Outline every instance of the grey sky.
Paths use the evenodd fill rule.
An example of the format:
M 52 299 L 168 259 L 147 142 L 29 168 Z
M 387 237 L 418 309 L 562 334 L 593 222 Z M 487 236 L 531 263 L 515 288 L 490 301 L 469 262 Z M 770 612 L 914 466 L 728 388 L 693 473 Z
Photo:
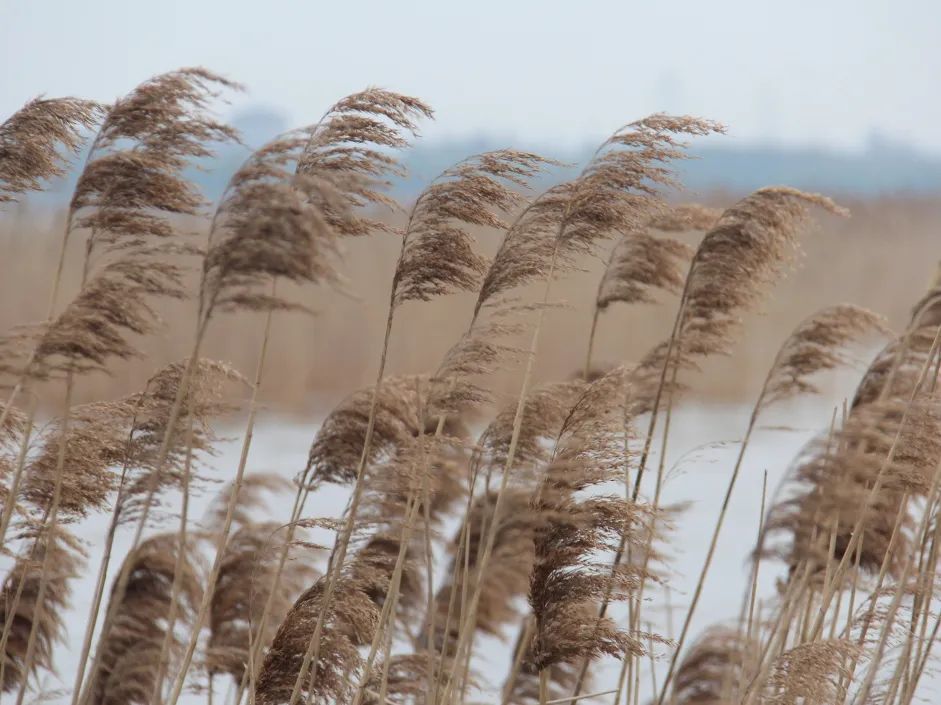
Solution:
M 184 65 L 202 64 L 247 84 L 250 93 L 236 100 L 233 110 L 256 103 L 283 111 L 294 124 L 315 119 L 333 99 L 372 83 L 421 96 L 438 110 L 438 121 L 424 131 L 427 136 L 462 136 L 485 133 L 532 142 L 580 142 L 598 137 L 626 121 L 656 110 L 695 113 L 727 122 L 734 140 L 825 145 L 852 149 L 864 145 L 872 132 L 941 153 L 941 42 L 941 2 L 934 0 L 798 0 L 770 3 L 755 0 L 535 1 L 372 0 L 320 2 L 309 0 L 166 0 L 144 3 L 133 0 L 0 0 L 0 58 L 5 74 L 0 86 L 0 114 L 8 114 L 34 94 L 72 94 L 108 100 L 152 74 Z

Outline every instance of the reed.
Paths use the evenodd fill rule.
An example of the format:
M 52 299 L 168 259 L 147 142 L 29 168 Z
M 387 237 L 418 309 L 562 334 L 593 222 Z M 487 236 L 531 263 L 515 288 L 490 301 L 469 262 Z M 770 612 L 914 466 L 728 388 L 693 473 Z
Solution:
M 823 374 L 852 364 L 886 328 L 877 314 L 853 304 L 825 305 L 781 339 L 745 425 L 702 560 L 675 564 L 672 524 L 683 508 L 670 506 L 666 489 L 683 392 L 701 383 L 700 367 L 733 351 L 753 312 L 791 268 L 812 210 L 846 214 L 827 197 L 781 186 L 760 189 L 723 210 L 676 202 L 676 161 L 686 158 L 686 140 L 725 130 L 707 119 L 657 114 L 627 124 L 607 138 L 575 177 L 531 195 L 529 184 L 560 166 L 550 158 L 510 148 L 469 156 L 432 179 L 411 204 L 389 196 L 404 171 L 399 160 L 432 110 L 419 99 L 375 87 L 342 98 L 310 124 L 277 136 L 247 155 L 218 201 L 209 205 L 189 177 L 189 167 L 239 135 L 211 112 L 217 100 L 240 86 L 205 69 L 189 68 L 154 76 L 108 107 L 75 98 L 34 100 L 0 124 L 0 207 L 7 209 L 65 173 L 88 143 L 51 262 L 51 303 L 38 324 L 23 321 L 0 334 L 0 372 L 7 392 L 0 409 L 0 544 L 7 571 L 0 593 L 0 690 L 13 699 L 66 697 L 75 705 L 170 705 L 205 698 L 209 705 L 468 705 L 551 705 L 581 701 L 671 705 L 906 705 L 934 694 L 930 674 L 937 635 L 941 476 L 941 292 L 936 281 L 916 303 L 902 331 L 876 353 L 843 410 L 794 460 L 783 483 L 769 498 L 765 471 L 757 544 L 740 617 L 694 634 L 737 485 L 759 463 L 754 441 L 774 408 L 828 390 Z M 385 239 L 395 251 L 382 297 L 373 383 L 347 393 L 319 422 L 306 458 L 272 472 L 255 472 L 253 454 L 270 371 L 296 339 L 281 333 L 302 315 L 330 313 L 326 290 L 354 299 L 360 282 L 348 254 L 385 251 Z M 628 326 L 635 353 L 599 365 L 599 342 L 619 315 L 662 318 L 666 337 Z M 136 358 L 156 370 L 129 392 L 84 401 L 77 387 Z M 448 300 L 461 332 L 441 351 L 400 323 Z M 578 375 L 540 382 L 548 334 L 563 334 L 580 359 Z M 252 350 L 250 373 L 203 356 L 222 321 L 238 328 L 238 347 Z M 69 624 L 82 635 L 70 692 L 46 693 Z M 206 472 L 234 413 L 243 414 L 238 460 L 220 476 Z M 89 569 L 80 535 L 98 516 L 108 516 L 101 558 Z M 168 366 L 148 356 L 146 339 L 181 334 L 186 341 Z M 586 268 L 597 278 L 584 299 L 556 301 L 564 279 L 581 289 Z M 679 606 L 671 578 L 691 568 L 698 580 Z M 74 580 L 89 571 L 94 583 L 86 602 L 72 609 Z M 194 516 L 193 502 L 217 481 L 220 491 L 203 518 Z M 309 369 L 331 372 L 335 360 L 304 351 Z M 327 485 L 343 488 L 346 508 L 324 506 Z M 411 365 L 400 353 L 419 346 L 433 364 Z M 159 316 L 169 300 L 191 311 L 189 319 Z M 823 278 L 833 263 L 810 257 L 807 268 Z M 340 351 L 344 344 L 314 318 L 314 329 Z M 773 597 L 759 590 L 773 572 L 779 577 Z M 74 270 L 79 288 L 66 301 L 64 284 Z M 131 549 L 115 556 L 126 531 Z

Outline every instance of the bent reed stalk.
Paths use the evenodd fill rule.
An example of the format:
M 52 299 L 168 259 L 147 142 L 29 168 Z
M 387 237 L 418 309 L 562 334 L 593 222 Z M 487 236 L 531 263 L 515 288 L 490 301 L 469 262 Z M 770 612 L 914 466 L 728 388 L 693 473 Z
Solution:
M 773 404 L 827 391 L 819 375 L 845 365 L 884 329 L 876 315 L 849 304 L 831 305 L 800 322 L 773 357 L 748 417 L 675 640 L 669 577 L 688 565 L 671 565 L 670 455 L 685 423 L 676 410 L 701 361 L 733 352 L 743 321 L 786 272 L 811 209 L 843 213 L 830 199 L 779 185 L 760 189 L 722 210 L 670 201 L 688 139 L 724 131 L 716 122 L 654 114 L 615 130 L 573 178 L 558 183 L 554 160 L 512 148 L 485 152 L 457 162 L 434 178 L 404 208 L 389 195 L 406 174 L 400 157 L 432 110 L 418 99 L 376 87 L 353 93 L 329 107 L 316 122 L 274 137 L 246 157 L 211 208 L 189 177 L 189 168 L 239 136 L 210 110 L 236 84 L 204 69 L 186 68 L 153 77 L 109 106 L 74 98 L 38 99 L 0 123 L 0 209 L 43 189 L 87 146 L 49 269 L 54 272 L 44 321 L 0 334 L 0 370 L 7 400 L 0 412 L 0 544 L 11 565 L 0 590 L 0 690 L 19 704 L 42 697 L 69 626 L 78 625 L 77 670 L 67 674 L 72 705 L 176 705 L 189 696 L 257 705 L 459 705 L 491 699 L 506 705 L 547 705 L 600 698 L 674 705 L 733 702 L 743 705 L 910 703 L 933 694 L 929 674 L 941 625 L 937 575 L 941 544 L 940 280 L 918 301 L 903 333 L 878 352 L 828 432 L 808 443 L 770 498 L 764 473 L 756 549 L 739 613 L 694 634 L 734 502 Z M 399 237 L 372 386 L 352 393 L 323 419 L 286 505 L 258 502 L 254 468 L 268 375 L 283 349 L 281 318 L 324 308 L 325 292 L 358 288 L 341 272 L 352 237 Z M 196 323 L 175 362 L 124 397 L 76 405 L 87 378 L 143 353 L 161 327 L 155 302 L 191 298 Z M 400 308 L 469 293 L 466 328 L 433 369 L 399 374 Z M 676 299 L 669 334 L 640 359 L 602 368 L 594 358 L 615 304 L 660 305 L 663 296 Z M 579 277 L 593 260 L 601 271 L 578 324 L 578 374 L 542 385 L 544 351 L 562 278 Z M 261 314 L 251 379 L 203 356 L 222 317 Z M 212 426 L 237 407 L 227 383 L 246 385 L 238 460 L 224 473 L 206 472 L 218 440 Z M 100 514 L 108 515 L 105 541 L 74 621 L 72 587 L 87 568 L 78 535 Z M 216 479 L 226 483 L 206 525 L 192 518 L 195 498 Z M 350 493 L 345 511 L 325 512 L 323 487 L 333 484 Z M 498 674 L 494 639 L 515 638 Z M 72 268 L 82 276 L 72 300 L 60 300 Z M 312 546 L 308 529 L 332 532 L 331 547 Z M 77 235 L 87 235 L 83 258 L 67 256 Z M 206 241 L 195 247 L 189 224 L 206 228 Z M 655 611 L 666 594 L 666 639 Z M 499 238 L 492 259 L 476 239 Z M 600 664 L 620 660 L 616 682 Z M 127 529 L 130 552 L 115 556 Z M 702 231 L 696 248 L 683 239 Z

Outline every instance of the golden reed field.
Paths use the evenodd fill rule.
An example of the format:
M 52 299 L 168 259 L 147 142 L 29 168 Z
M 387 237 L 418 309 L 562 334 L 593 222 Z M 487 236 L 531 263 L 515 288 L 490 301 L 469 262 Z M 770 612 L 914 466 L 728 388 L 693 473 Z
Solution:
M 467 156 L 400 205 L 386 194 L 401 172 L 399 160 L 434 111 L 420 99 L 374 88 L 342 98 L 312 123 L 278 136 L 248 156 L 216 203 L 207 203 L 187 176 L 189 167 L 239 135 L 215 117 L 215 103 L 239 86 L 204 69 L 183 69 L 152 77 L 109 106 L 74 98 L 35 99 L 0 124 L 0 200 L 3 248 L 0 319 L 0 537 L 5 575 L 0 592 L 0 688 L 4 702 L 176 705 L 181 702 L 356 705 L 559 704 L 583 700 L 614 705 L 901 705 L 934 701 L 939 613 L 937 567 L 941 542 L 941 293 L 934 240 L 940 201 L 899 198 L 854 202 L 774 184 L 749 194 L 684 194 L 673 172 L 691 142 L 726 128 L 706 118 L 673 115 L 627 116 L 575 177 L 539 193 L 528 184 L 556 166 L 549 156 L 508 149 Z M 748 571 L 731 589 L 742 596 L 737 611 L 701 631 L 703 587 L 721 577 L 711 570 L 740 477 L 761 471 L 753 437 L 782 407 L 830 390 L 835 374 L 853 378 L 854 394 L 836 404 L 832 418 L 793 460 L 779 487 L 765 487 L 749 512 L 762 519 L 755 534 L 737 537 Z M 686 508 L 669 502 L 663 488 L 674 469 L 670 439 L 684 432 L 681 405 L 695 397 L 736 401 L 750 410 L 719 481 L 723 494 L 699 532 L 710 539 L 702 553 L 684 553 L 673 530 Z M 274 426 L 257 423 L 269 409 L 317 415 L 309 453 L 287 460 L 291 474 L 254 472 L 249 453 Z M 73 161 L 79 175 L 66 211 L 44 215 L 24 204 Z M 239 446 L 239 459 L 220 472 L 212 462 L 226 435 Z M 679 575 L 692 576 L 691 588 L 674 602 L 668 585 Z M 768 575 L 776 576 L 773 595 L 758 592 Z
M 695 377 L 690 393 L 712 399 L 744 401 L 756 393 L 784 332 L 821 306 L 836 302 L 855 302 L 883 315 L 894 328 L 903 326 L 916 302 L 935 278 L 941 252 L 934 253 L 937 223 L 941 221 L 941 198 L 896 196 L 862 200 L 838 198 L 851 212 L 849 219 L 822 214 L 801 239 L 802 255 L 791 274 L 761 303 L 758 313 L 745 312 L 747 324 L 730 357 L 707 361 L 709 373 Z M 317 311 L 316 317 L 293 317 L 273 327 L 277 363 L 268 371 L 261 397 L 273 411 L 323 414 L 353 389 L 373 382 L 377 363 L 373 351 L 381 344 L 385 304 L 398 250 L 398 239 L 383 232 L 362 240 L 347 241 L 340 271 L 347 281 L 342 290 L 320 289 L 304 293 Z M 50 281 L 54 278 L 64 215 L 14 206 L 0 217 L 0 247 L 16 265 L 0 282 L 0 325 L 5 329 L 44 317 Z M 561 379 L 583 366 L 597 286 L 604 269 L 606 252 L 578 260 L 579 269 L 559 281 L 553 298 L 567 307 L 552 312 L 536 368 L 537 380 Z M 397 313 L 397 335 L 391 342 L 389 363 L 392 373 L 419 373 L 433 367 L 461 332 L 462 318 L 473 305 L 473 295 L 459 293 Z M 111 364 L 108 374 L 94 374 L 77 383 L 77 400 L 115 398 L 139 388 L 155 368 L 186 356 L 195 315 L 191 305 L 157 302 L 162 317 L 174 323 L 138 343 L 144 357 Z M 665 306 L 611 307 L 600 320 L 597 335 L 597 361 L 604 362 L 638 359 L 650 343 L 670 333 L 669 309 L 678 300 L 674 292 L 660 292 L 655 298 Z M 258 351 L 245 343 L 246 332 L 260 329 L 264 323 L 258 316 L 239 313 L 221 320 L 208 335 L 207 355 L 233 362 L 238 369 L 252 369 Z M 742 195 L 670 193 L 672 202 L 692 200 L 716 209 L 730 205 Z M 67 261 L 63 289 L 70 296 L 79 286 L 81 242 L 75 241 Z M 492 256 L 500 241 L 500 232 L 474 230 L 481 252 Z M 694 230 L 678 234 L 683 243 L 698 244 L 703 232 Z M 517 393 L 510 374 L 496 386 L 508 395 Z M 379 213 L 386 221 L 401 223 L 401 218 Z M 192 225 L 204 234 L 205 223 Z

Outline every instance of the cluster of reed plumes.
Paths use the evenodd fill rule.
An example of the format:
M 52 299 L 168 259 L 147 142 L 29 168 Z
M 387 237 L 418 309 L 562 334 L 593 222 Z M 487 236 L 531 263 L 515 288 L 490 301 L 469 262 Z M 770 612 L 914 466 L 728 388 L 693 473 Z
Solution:
M 60 275 L 70 239 L 84 238 L 81 288 L 64 302 L 58 276 L 50 285 L 48 317 L 2 333 L 0 359 L 5 389 L 0 415 L 0 540 L 10 566 L 0 596 L 0 689 L 10 702 L 55 698 L 73 705 L 178 703 L 181 698 L 225 703 L 384 705 L 601 702 L 656 705 L 910 703 L 930 692 L 931 651 L 939 630 L 934 578 L 941 535 L 941 398 L 938 391 L 941 290 L 929 291 L 900 335 L 890 333 L 876 314 L 846 303 L 821 309 L 783 339 L 750 417 L 679 633 L 655 633 L 652 614 L 668 583 L 670 532 L 679 510 L 662 501 L 673 410 L 705 358 L 730 352 L 744 312 L 755 308 L 793 263 L 812 209 L 844 214 L 829 198 L 784 187 L 763 188 L 721 211 L 669 201 L 687 141 L 724 130 L 706 119 L 658 114 L 626 124 L 607 138 L 575 178 L 534 194 L 528 184 L 557 163 L 540 155 L 508 149 L 471 156 L 438 175 L 411 204 L 397 204 L 386 190 L 404 172 L 397 158 L 433 111 L 418 99 L 375 88 L 343 98 L 312 123 L 277 137 L 247 156 L 217 203 L 207 203 L 186 176 L 188 166 L 239 135 L 214 117 L 212 104 L 240 86 L 203 69 L 183 69 L 149 79 L 110 106 L 70 98 L 32 101 L 0 126 L 0 207 L 64 173 L 73 157 L 82 161 L 62 237 Z M 369 235 L 401 242 L 388 297 L 385 333 L 375 384 L 352 393 L 325 417 L 292 483 L 247 468 L 271 341 L 272 319 L 315 312 L 317 287 L 356 289 L 343 275 L 344 240 Z M 696 636 L 690 630 L 752 434 L 769 407 L 818 390 L 818 375 L 854 361 L 854 353 L 880 338 L 889 341 L 864 374 L 855 397 L 799 458 L 762 515 L 739 617 Z M 75 381 L 137 354 L 138 340 L 161 330 L 153 305 L 164 297 L 191 301 L 196 313 L 190 348 L 127 398 L 73 405 Z M 586 364 L 568 380 L 534 385 L 541 334 L 554 308 L 553 285 L 592 256 L 606 263 L 587 322 Z M 385 373 L 398 310 L 457 292 L 477 294 L 462 334 L 433 370 L 401 377 Z M 671 334 L 638 360 L 596 367 L 591 344 L 611 305 L 655 304 L 664 295 L 679 296 Z M 233 310 L 257 312 L 260 326 L 242 339 L 259 350 L 257 369 L 241 371 L 200 355 L 208 329 Z M 53 674 L 77 575 L 95 575 L 87 600 L 75 673 Z M 239 461 L 229 476 L 216 477 L 209 459 L 239 411 L 245 412 Z M 107 527 L 99 564 L 91 567 L 80 523 L 98 515 Z M 488 384 L 495 370 L 518 369 L 519 394 L 505 399 Z M 776 561 L 783 572 L 774 599 L 757 598 L 758 575 Z M 215 482 L 225 482 L 207 516 L 193 517 L 189 502 Z M 316 503 L 327 484 L 342 487 L 350 498 L 341 514 Z M 60 387 L 65 402 L 52 418 L 38 418 L 41 392 Z M 482 255 L 473 236 L 484 228 L 501 242 L 493 259 Z M 502 667 L 491 660 L 495 638 L 512 646 Z M 208 239 L 180 229 L 195 218 L 206 218 Z M 403 213 L 402 229 L 376 215 L 385 208 Z M 123 560 L 112 554 L 118 535 L 131 541 Z M 600 677 L 606 662 L 617 675 L 606 687 Z M 199 273 L 195 291 L 184 286 L 189 268 Z M 696 248 L 682 233 L 704 232 Z

